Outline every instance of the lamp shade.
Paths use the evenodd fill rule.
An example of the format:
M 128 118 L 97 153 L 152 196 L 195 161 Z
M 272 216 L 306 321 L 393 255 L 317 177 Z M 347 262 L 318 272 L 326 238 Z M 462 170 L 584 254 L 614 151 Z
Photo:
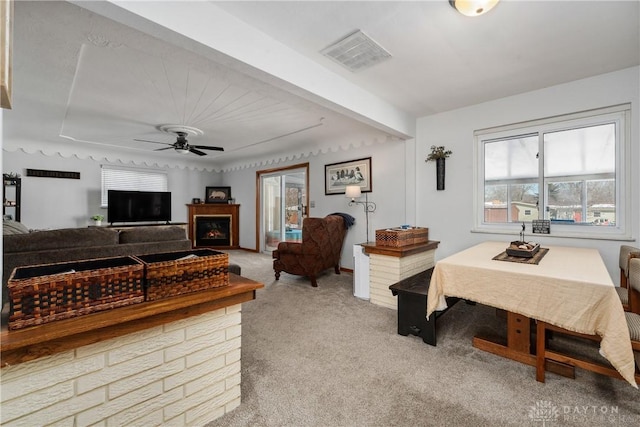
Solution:
M 361 196 L 361 190 L 360 186 L 354 185 L 350 186 L 347 186 L 345 190 L 345 197 L 353 199 Z
M 493 8 L 497 4 L 499 0 L 450 0 L 449 4 L 462 14 L 466 16 L 478 16 L 483 14 L 487 12 Z

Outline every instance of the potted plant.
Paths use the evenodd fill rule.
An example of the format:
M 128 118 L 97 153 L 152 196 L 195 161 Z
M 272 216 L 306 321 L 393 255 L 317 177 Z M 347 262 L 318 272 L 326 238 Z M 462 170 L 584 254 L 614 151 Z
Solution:
M 444 184 L 445 178 L 445 159 L 449 157 L 452 153 L 452 151 L 447 149 L 443 146 L 437 146 L 433 145 L 431 148 L 431 153 L 427 157 L 425 161 L 427 162 L 432 161 L 436 161 L 437 185 L 437 190 L 444 190 L 445 186 Z
M 91 218 L 94 222 L 96 226 L 101 226 L 102 224 L 102 220 L 104 220 L 104 216 L 99 214 L 97 215 L 93 215 Z

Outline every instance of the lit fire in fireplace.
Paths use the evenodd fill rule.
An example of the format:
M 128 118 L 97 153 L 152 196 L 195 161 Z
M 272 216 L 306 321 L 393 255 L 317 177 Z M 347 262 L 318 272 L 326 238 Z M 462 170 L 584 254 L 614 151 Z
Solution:
M 226 238 L 226 233 L 225 233 L 218 229 L 213 229 L 206 233 L 206 238 L 222 239 Z
M 195 222 L 195 228 L 196 247 L 206 247 L 227 246 L 231 246 L 231 215 L 199 215 L 194 218 Z

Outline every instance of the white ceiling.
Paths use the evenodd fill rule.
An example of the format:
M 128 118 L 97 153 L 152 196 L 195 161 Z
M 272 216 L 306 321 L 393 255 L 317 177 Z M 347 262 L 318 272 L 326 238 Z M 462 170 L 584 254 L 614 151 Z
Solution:
M 322 97 L 304 96 L 310 89 L 298 90 L 278 83 L 277 79 L 225 55 L 210 54 L 201 44 L 185 50 L 184 41 L 171 43 L 127 26 L 67 2 L 20 2 L 15 3 L 13 110 L 5 110 L 3 144 L 8 149 L 34 144 L 85 153 L 93 150 L 123 153 L 122 157 L 148 156 L 222 168 L 247 162 L 266 161 L 405 137 L 409 132 L 391 128 L 364 114 L 348 114 L 333 101 L 311 102 Z M 229 13 L 262 34 L 264 42 L 281 43 L 341 80 L 362 89 L 409 117 L 419 117 L 559 84 L 640 64 L 640 3 L 636 1 L 502 1 L 491 13 L 472 19 L 456 13 L 446 0 L 419 2 L 310 2 L 304 1 L 210 2 L 212 12 Z M 321 50 L 359 28 L 393 55 L 391 59 L 354 74 L 322 55 Z M 176 138 L 157 129 L 166 123 L 200 128 L 204 134 L 190 139 L 192 144 L 224 146 L 225 153 L 211 152 L 205 157 L 179 155 L 172 150 L 153 152 L 159 145 L 133 140 L 142 139 L 172 143 Z M 287 66 L 289 57 L 272 57 L 273 63 Z M 326 74 L 317 73 L 318 87 L 326 80 Z M 79 5 L 95 9 L 95 2 Z M 189 2 L 182 2 L 181 8 L 190 8 Z M 312 83 L 315 76 L 304 76 Z

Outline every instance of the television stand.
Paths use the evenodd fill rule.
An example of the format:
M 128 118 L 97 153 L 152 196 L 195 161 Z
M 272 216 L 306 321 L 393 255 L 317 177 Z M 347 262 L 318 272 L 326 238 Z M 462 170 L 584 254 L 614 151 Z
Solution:
M 117 230 L 134 228 L 135 227 L 180 227 L 184 229 L 186 234 L 188 223 L 181 223 L 175 222 L 177 223 L 140 223 L 122 224 L 118 225 L 110 224 L 105 227 Z
M 183 226 L 188 224 L 186 223 L 177 223 L 179 222 L 173 223 L 168 221 L 164 223 L 146 223 L 142 222 L 138 223 L 130 223 L 118 224 L 114 225 L 114 223 L 109 223 L 108 228 L 123 228 L 147 226 Z

